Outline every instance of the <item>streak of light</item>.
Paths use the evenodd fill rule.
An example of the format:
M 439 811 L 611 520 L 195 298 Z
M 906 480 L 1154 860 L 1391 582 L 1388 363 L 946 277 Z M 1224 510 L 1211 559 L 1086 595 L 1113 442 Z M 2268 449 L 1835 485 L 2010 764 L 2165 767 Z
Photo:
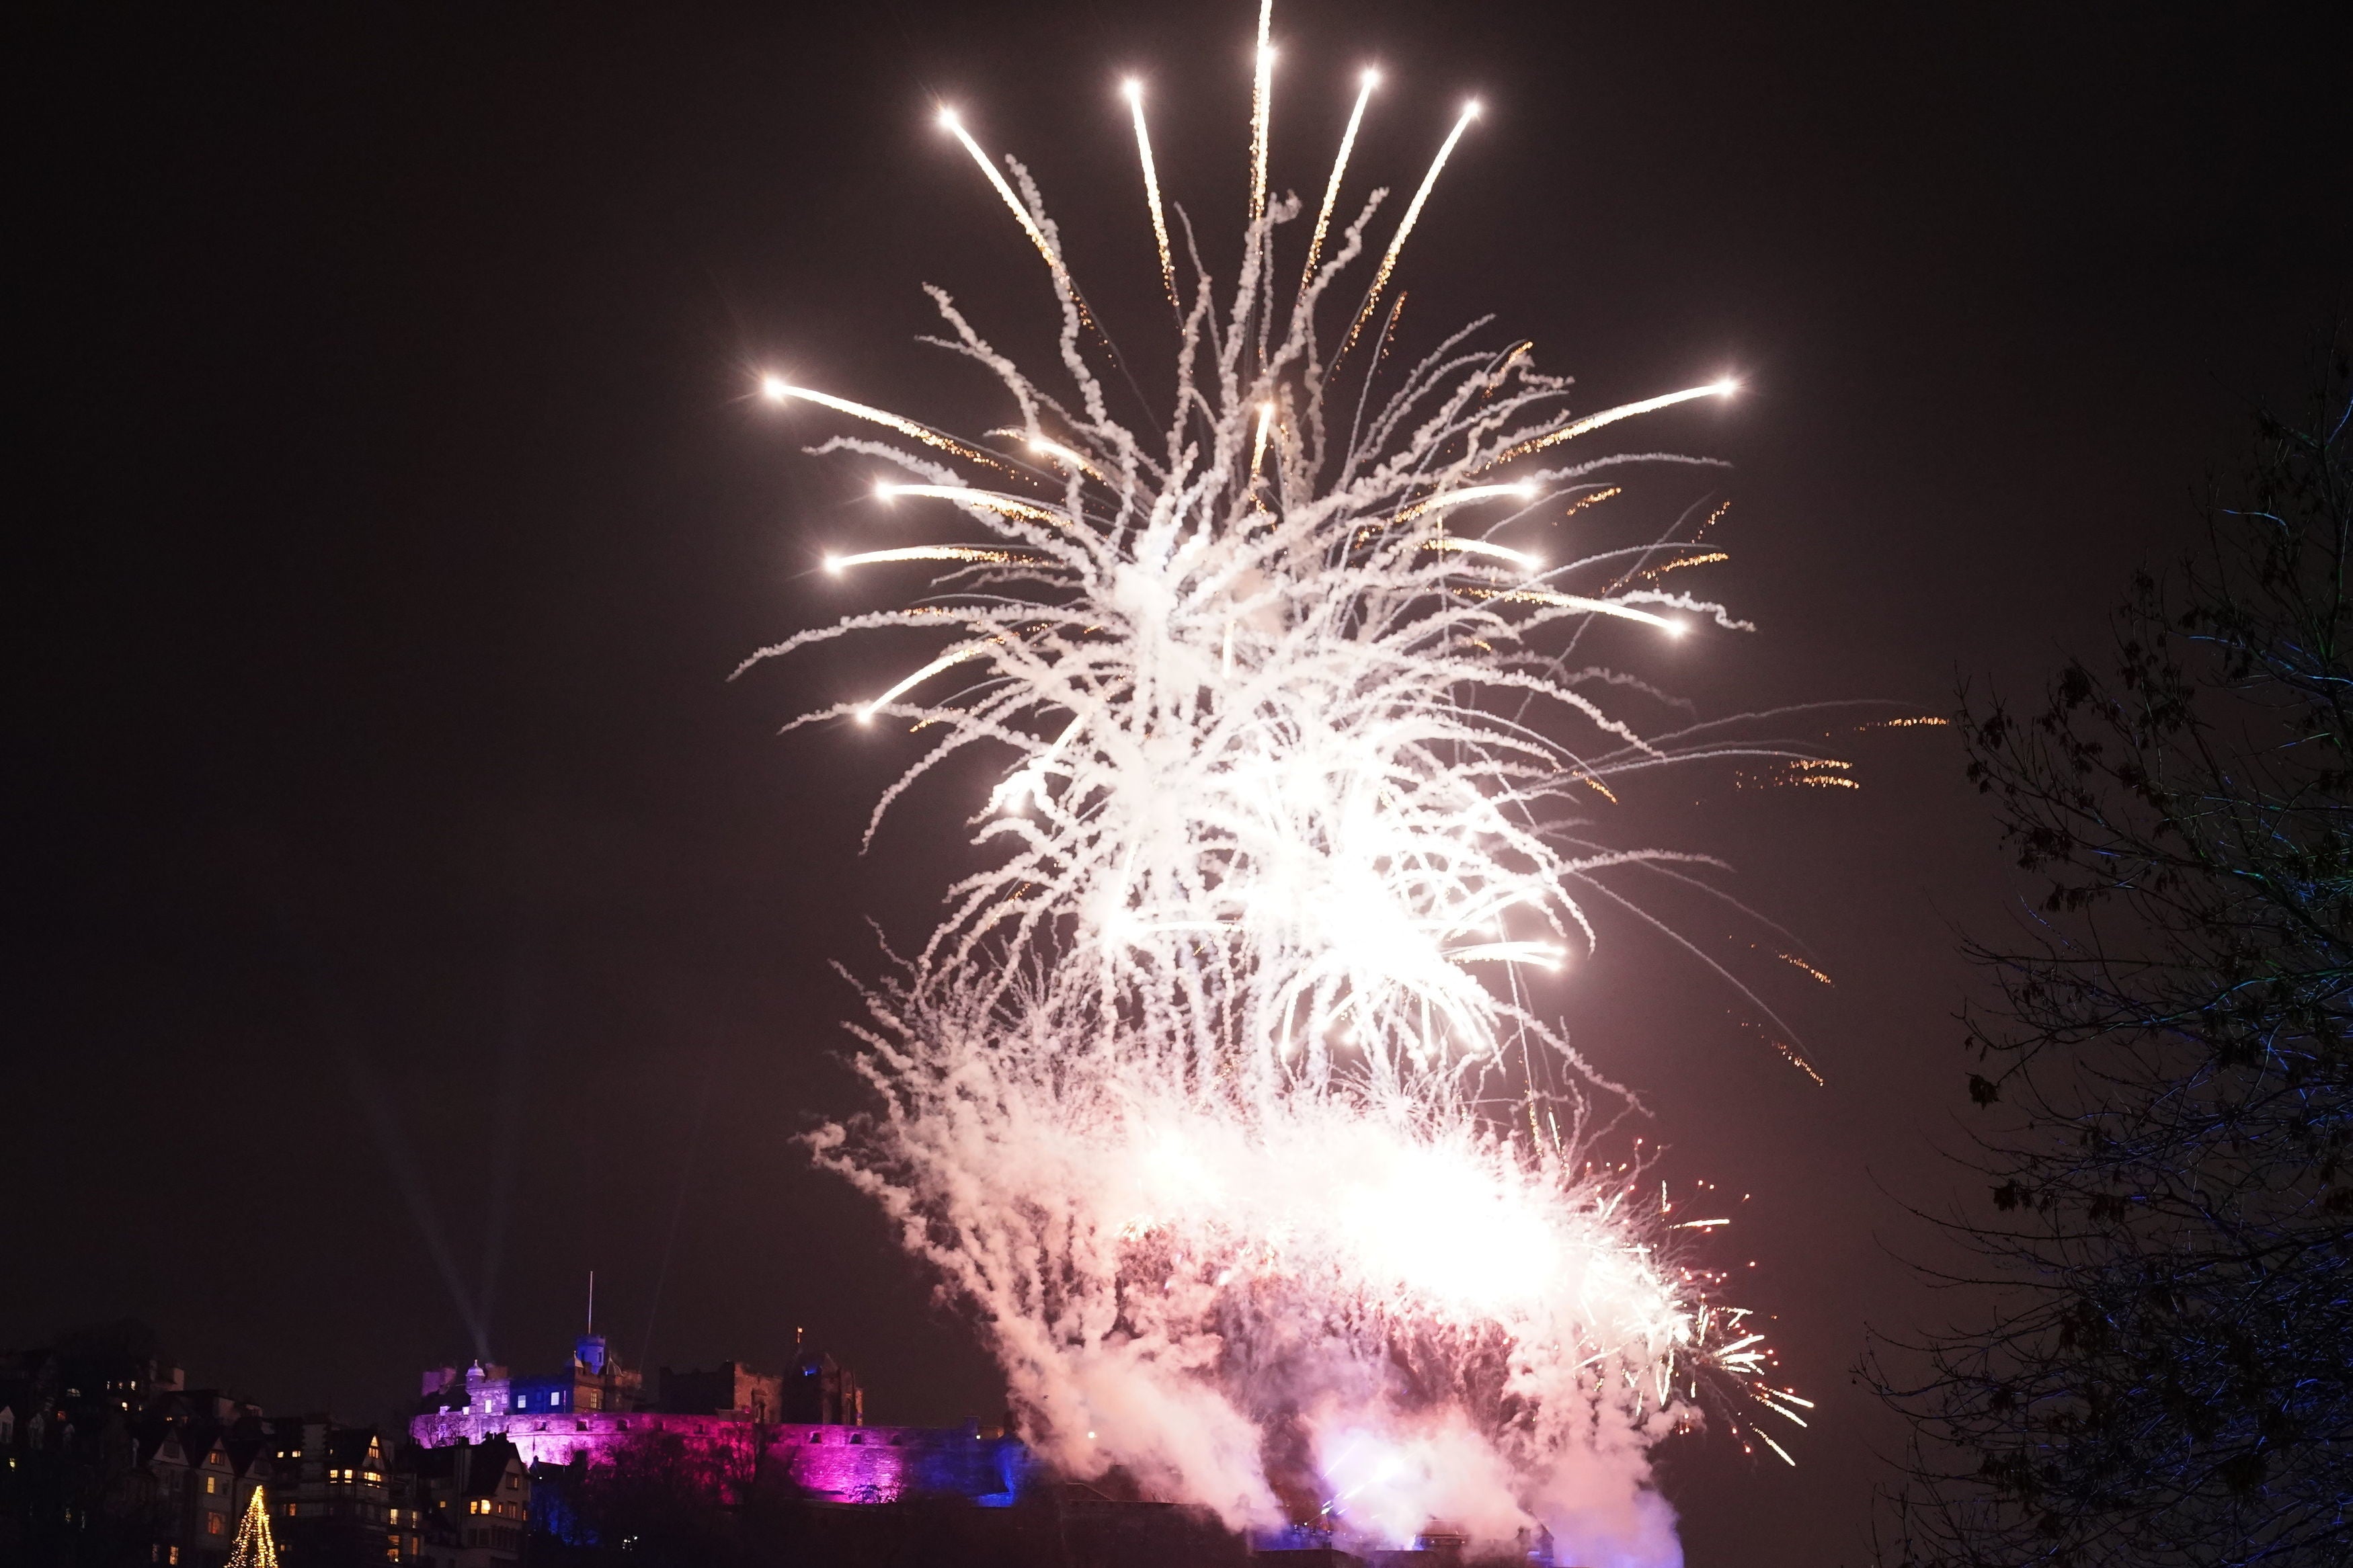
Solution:
M 1620 487 L 1612 486 L 1581 495 L 1565 510 L 1564 517 L 1572 516 L 1588 506 L 1599 504 L 1623 493 Z
M 897 548 L 825 557 L 824 565 L 828 573 L 838 574 L 853 566 L 895 562 L 923 561 L 1003 563 L 1029 558 L 998 548 L 946 545 Z
M 1634 575 L 1631 581 L 1654 581 L 1673 571 L 1688 567 L 1723 563 L 1730 558 L 1727 552 L 1716 551 L 1675 558 L 1661 564 L 1644 569 Z
M 1541 559 L 1530 553 L 1486 541 L 1440 533 L 1422 541 L 1420 546 L 1422 550 L 1482 555 L 1505 560 L 1530 573 L 1541 568 Z
M 1012 214 L 1058 280 L 1076 300 L 1076 289 L 1058 252 L 993 162 L 961 123 L 960 117 L 952 110 L 943 108 L 939 115 L 939 125 L 952 132 L 961 142 Z
M 1494 459 L 1497 464 L 1553 447 L 1618 421 L 1707 396 L 1727 396 L 1737 390 L 1737 383 L 1726 377 L 1708 384 L 1623 405 L 1573 421 L 1557 430 L 1516 446 Z
M 1065 468 L 1078 471 L 1101 483 L 1108 483 L 1106 477 L 1095 465 L 1075 449 L 1044 437 L 1027 433 L 1019 428 L 1008 426 L 990 430 L 989 435 L 1012 437 L 1020 439 L 1032 455 L 1044 458 Z
M 1344 132 L 1335 160 L 1321 203 L 1301 281 L 1301 294 L 1303 298 L 1313 279 L 1324 247 L 1349 159 L 1371 94 L 1380 82 L 1379 71 L 1367 68 L 1361 74 L 1360 89 Z
M 771 374 L 761 378 L 761 395 L 767 401 L 780 405 L 796 398 L 887 427 L 939 450 L 948 451 L 1001 469 L 1003 465 L 985 452 L 895 414 L 818 391 L 794 385 Z
M 985 654 L 989 643 L 974 643 L 952 649 L 903 678 L 886 690 L 861 706 L 857 714 L 860 723 L 869 722 L 880 710 L 932 676 L 962 662 Z
M 1264 218 L 1269 174 L 1271 78 L 1275 54 L 1270 39 L 1272 0 L 1261 0 L 1254 63 L 1250 222 L 1254 227 Z
M 1571 610 L 1613 616 L 1655 626 L 1670 636 L 1683 636 L 1687 623 L 1613 601 L 1533 589 L 1491 591 L 1472 589 L 1463 591 L 1472 597 L 1521 603 L 1535 603 Z
M 1429 168 L 1376 272 L 1370 290 L 1344 342 L 1341 353 L 1352 345 L 1375 309 L 1394 270 L 1398 259 L 1451 153 L 1472 121 L 1480 114 L 1481 105 L 1475 100 L 1468 103 Z
M 902 497 L 921 497 L 944 500 L 1057 527 L 1069 527 L 1069 520 L 1060 511 L 1014 497 L 963 486 L 897 483 L 885 481 L 876 486 L 876 499 L 887 501 Z
M 1123 84 L 1123 92 L 1130 105 L 1164 288 L 1173 307 L 1179 306 L 1174 282 L 1173 259 L 1162 199 L 1143 105 L 1143 84 L 1132 78 Z
M 1440 494 L 1413 504 L 1397 514 L 1395 521 L 1405 522 L 1433 511 L 1445 510 L 1482 500 L 1507 497 L 1525 500 L 1533 499 L 1537 491 L 1532 483 L 1514 482 L 1475 486 Z

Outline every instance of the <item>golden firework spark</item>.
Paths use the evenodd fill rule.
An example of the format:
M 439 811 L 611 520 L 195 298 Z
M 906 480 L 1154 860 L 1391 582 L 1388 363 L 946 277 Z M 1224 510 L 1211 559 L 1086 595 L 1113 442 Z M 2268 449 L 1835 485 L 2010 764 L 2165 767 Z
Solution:
M 1131 78 L 1122 87 L 1130 106 L 1163 283 L 1172 307 L 1179 306 L 1174 282 L 1173 258 L 1159 184 L 1143 105 L 1143 84 Z
M 1300 291 L 1303 299 L 1313 279 L 1324 244 L 1350 156 L 1370 97 L 1381 79 L 1378 71 L 1368 68 L 1361 75 L 1359 91 L 1349 117 L 1320 206 L 1301 280 Z
M 1377 270 L 1369 291 L 1342 346 L 1343 354 L 1355 342 L 1364 325 L 1373 312 L 1394 271 L 1395 266 L 1446 163 L 1469 125 L 1481 112 L 1481 105 L 1474 100 L 1466 104 L 1417 190 Z

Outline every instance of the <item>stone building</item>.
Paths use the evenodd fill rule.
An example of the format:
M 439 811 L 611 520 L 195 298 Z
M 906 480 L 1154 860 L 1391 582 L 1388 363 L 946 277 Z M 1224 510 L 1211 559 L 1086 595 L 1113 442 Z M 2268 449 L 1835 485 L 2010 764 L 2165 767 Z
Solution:
M 237 1521 L 255 1487 L 267 1485 L 273 1474 L 267 1457 L 248 1436 L 232 1446 L 230 1431 L 216 1421 L 161 1415 L 145 1425 L 144 1458 L 134 1473 L 144 1480 L 149 1511 L 150 1560 L 195 1565 L 225 1559 L 234 1540 Z
M 341 1423 L 322 1413 L 276 1416 L 222 1390 L 193 1388 L 137 1325 L 113 1325 L 44 1350 L 0 1356 L 0 1563 L 96 1562 L 223 1568 L 245 1511 L 259 1492 L 286 1568 L 370 1563 L 427 1568 L 518 1568 L 534 1531 L 567 1531 L 599 1469 L 625 1458 L 675 1468 L 692 1497 L 729 1510 L 761 1493 L 838 1507 L 945 1497 L 992 1507 L 1010 1504 L 1026 1482 L 1029 1456 L 1018 1440 L 995 1430 L 868 1426 L 858 1378 L 830 1355 L 807 1351 L 782 1374 L 732 1362 L 645 1377 L 613 1356 L 602 1337 L 584 1335 L 555 1371 L 518 1374 L 500 1364 L 435 1368 L 406 1434 Z
M 854 1373 L 840 1366 L 830 1354 L 803 1350 L 790 1373 L 784 1378 L 780 1416 L 784 1420 L 822 1425 L 861 1426 L 864 1415 L 862 1391 Z
M 420 1561 L 422 1543 L 414 1509 L 404 1504 L 396 1443 L 375 1427 L 343 1425 L 322 1413 L 267 1420 L 273 1482 L 266 1491 L 275 1537 L 289 1568 L 317 1561 L 364 1561 L 404 1563 Z
M 698 1369 L 681 1372 L 660 1368 L 659 1408 L 668 1413 L 730 1413 L 747 1415 L 756 1422 L 780 1420 L 784 1411 L 783 1390 L 786 1379 L 774 1374 L 758 1373 L 733 1361 L 721 1363 L 709 1373 Z
M 181 1368 L 155 1350 L 153 1331 L 128 1320 L 69 1332 L 49 1346 L 0 1355 L 0 1562 L 99 1560 L 160 1563 L 168 1568 L 211 1568 L 227 1558 L 242 1508 L 273 1473 L 258 1406 L 216 1390 L 188 1389 Z
M 462 1371 L 448 1366 L 430 1369 L 423 1376 L 421 1409 L 445 1413 L 543 1415 L 578 1411 L 629 1411 L 648 1404 L 641 1373 L 610 1353 L 605 1336 L 591 1334 L 576 1340 L 569 1366 L 557 1372 L 515 1377 L 506 1366 L 476 1362 Z
M 522 1559 L 533 1518 L 533 1487 L 524 1464 L 513 1444 L 495 1437 L 478 1444 L 415 1448 L 405 1469 L 406 1497 L 416 1517 L 421 1519 L 422 1562 L 430 1568 L 509 1568 Z
M 867 1426 L 859 1380 L 830 1355 L 806 1351 L 784 1375 L 764 1373 L 730 1361 L 710 1371 L 662 1371 L 656 1382 L 659 1399 L 647 1400 L 642 1378 L 609 1354 L 601 1340 L 581 1341 L 568 1375 L 517 1376 L 501 1365 L 434 1369 L 425 1376 L 426 1393 L 409 1436 L 424 1450 L 442 1450 L 503 1440 L 533 1475 L 606 1464 L 634 1445 L 683 1444 L 722 1504 L 737 1503 L 755 1485 L 778 1483 L 817 1501 L 850 1504 L 886 1502 L 920 1495 L 962 1497 L 987 1505 L 1010 1504 L 1027 1469 L 1027 1449 L 1014 1437 L 968 1426 L 948 1428 Z

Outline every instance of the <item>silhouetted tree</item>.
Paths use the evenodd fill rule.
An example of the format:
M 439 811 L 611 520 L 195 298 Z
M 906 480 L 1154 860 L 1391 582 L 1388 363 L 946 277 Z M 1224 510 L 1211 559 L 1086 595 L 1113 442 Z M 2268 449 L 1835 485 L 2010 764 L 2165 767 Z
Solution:
M 731 1473 L 726 1458 L 677 1432 L 645 1432 L 615 1449 L 607 1464 L 587 1467 L 576 1507 L 596 1542 L 605 1548 L 631 1553 L 631 1560 L 656 1568 L 703 1564 L 724 1560 L 730 1554 L 732 1517 L 722 1502 Z
M 1038 1479 L 1008 1508 L 983 1507 L 959 1496 L 919 1493 L 850 1507 L 803 1492 L 774 1466 L 746 1481 L 723 1456 L 673 1434 L 648 1434 L 615 1450 L 608 1461 L 563 1473 L 549 1466 L 539 1477 L 533 1502 L 545 1520 L 560 1497 L 566 1530 L 535 1537 L 529 1561 L 546 1568 L 1249 1568 L 1250 1546 L 1204 1510 L 1160 1503 L 1111 1500 L 1085 1487 L 1070 1488 Z
M 1943 1279 L 1994 1290 L 1994 1310 L 1976 1328 L 1877 1346 L 1869 1371 L 1913 1427 L 1906 1483 L 1890 1500 L 1888 1558 L 1909 1564 L 2344 1565 L 2353 1553 L 2353 1055 L 2347 1016 L 2353 973 L 2353 481 L 2347 448 L 2348 368 L 2340 341 L 2309 419 L 2263 422 L 2245 481 L 2210 507 L 2208 544 L 2168 579 L 2139 574 L 2116 620 L 2116 650 L 2106 669 L 2069 662 L 2031 719 L 1978 701 L 1965 713 L 1972 777 L 1993 801 L 2005 837 L 2047 895 L 2016 942 L 1972 947 L 2000 998 L 1964 1018 L 1981 1066 L 1968 1089 L 2000 1130 L 1982 1134 L 1970 1163 L 1989 1183 L 1989 1203 L 1943 1222 L 1978 1261 Z

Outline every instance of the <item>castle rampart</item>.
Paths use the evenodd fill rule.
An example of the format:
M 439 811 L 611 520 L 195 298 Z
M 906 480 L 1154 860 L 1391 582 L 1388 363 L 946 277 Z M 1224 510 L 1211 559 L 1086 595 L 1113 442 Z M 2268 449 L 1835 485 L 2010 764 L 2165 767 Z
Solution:
M 976 1429 L 759 1422 L 739 1413 L 686 1414 L 649 1411 L 542 1413 L 477 1409 L 433 1411 L 413 1418 L 410 1435 L 424 1447 L 441 1447 L 501 1437 L 515 1447 L 526 1466 L 608 1463 L 625 1445 L 669 1436 L 690 1444 L 715 1461 L 713 1471 L 744 1479 L 764 1475 L 786 1481 L 818 1500 L 849 1504 L 887 1502 L 913 1495 L 962 1496 L 990 1507 L 1010 1504 L 1027 1464 L 1027 1449 L 1015 1438 L 982 1436 Z

